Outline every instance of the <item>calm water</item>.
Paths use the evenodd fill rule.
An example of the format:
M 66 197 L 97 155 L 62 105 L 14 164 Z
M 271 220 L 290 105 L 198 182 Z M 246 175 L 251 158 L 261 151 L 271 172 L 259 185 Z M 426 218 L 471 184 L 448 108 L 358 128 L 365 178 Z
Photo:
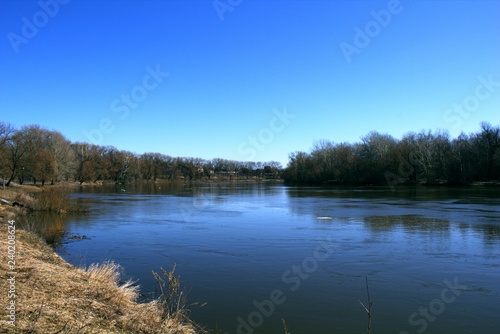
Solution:
M 372 302 L 372 333 L 499 333 L 500 327 L 500 189 L 438 189 L 434 188 L 402 189 L 392 192 L 387 188 L 293 188 L 278 184 L 233 184 L 183 185 L 150 185 L 141 187 L 99 188 L 83 191 L 74 196 L 91 199 L 91 215 L 70 218 L 66 225 L 69 235 L 86 235 L 89 240 L 69 241 L 59 250 L 62 256 L 77 266 L 112 259 L 123 266 L 123 279 L 136 279 L 146 297 L 155 287 L 151 271 L 171 267 L 175 262 L 183 284 L 189 291 L 189 302 L 207 303 L 203 308 L 193 307 L 192 319 L 208 327 L 221 329 L 223 333 L 283 333 L 281 319 L 285 319 L 291 333 L 365 333 L 367 313 L 357 300 L 367 304 L 365 280 L 367 276 Z

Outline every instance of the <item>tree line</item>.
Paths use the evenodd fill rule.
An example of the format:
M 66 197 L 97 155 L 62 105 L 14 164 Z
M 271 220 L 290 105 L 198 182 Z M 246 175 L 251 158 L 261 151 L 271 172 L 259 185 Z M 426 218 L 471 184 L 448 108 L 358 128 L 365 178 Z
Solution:
M 335 143 L 325 140 L 315 143 L 310 152 L 295 152 L 289 155 L 289 163 L 283 174 L 284 181 L 291 184 L 305 184 L 388 185 L 392 187 L 398 184 L 439 184 L 462 185 L 480 181 L 500 181 L 500 128 L 483 121 L 478 132 L 469 134 L 462 133 L 457 138 L 451 139 L 448 133 L 443 131 L 422 131 L 418 133 L 410 132 L 398 140 L 389 135 L 372 132 L 365 136 L 357 143 Z
M 28 125 L 17 129 L 9 124 L 0 122 L 0 178 L 4 178 L 7 185 L 14 181 L 19 183 L 30 182 L 43 184 L 47 182 L 72 181 L 83 183 L 106 181 L 121 183 L 140 180 L 196 180 L 282 178 L 289 184 L 318 185 L 329 184 L 352 185 L 388 185 L 392 187 L 398 184 L 438 184 L 461 185 L 479 181 L 500 181 L 500 127 L 483 122 L 478 132 L 469 134 L 462 133 L 457 138 L 451 139 L 448 133 L 443 131 L 424 131 L 407 133 L 399 140 L 389 135 L 372 131 L 356 143 L 335 143 L 327 140 L 317 141 L 309 152 L 295 152 L 290 154 L 287 167 L 283 170 L 279 162 L 244 162 L 217 158 L 210 160 L 198 158 L 174 157 L 159 153 L 138 154 L 113 147 L 79 142 L 72 143 L 59 132 L 46 129 L 37 125 Z
M 279 178 L 282 167 L 279 162 L 244 162 L 222 159 L 205 160 L 197 158 L 173 157 L 159 153 L 151 153 L 137 154 L 110 146 L 103 146 L 79 142 L 72 143 L 59 132 L 46 129 L 37 125 L 22 126 L 19 130 L 9 124 L 0 122 L 0 179 L 4 178 L 7 186 L 14 181 L 20 184 L 27 182 L 44 185 L 48 182 L 73 181 L 84 183 L 103 181 L 112 181 L 119 183 L 141 180 L 155 180 L 159 179 L 176 180 L 244 179 L 261 178 Z

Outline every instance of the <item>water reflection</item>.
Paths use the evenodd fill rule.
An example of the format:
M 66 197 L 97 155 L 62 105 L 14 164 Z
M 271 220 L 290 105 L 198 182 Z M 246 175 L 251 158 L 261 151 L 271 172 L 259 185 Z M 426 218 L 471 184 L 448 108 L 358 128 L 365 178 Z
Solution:
M 498 225 L 488 225 L 478 226 L 475 225 L 468 227 L 484 234 L 485 242 L 493 244 L 493 243 L 497 243 L 497 245 L 499 240 L 500 242 L 500 226 Z
M 406 232 L 412 233 L 413 232 L 438 231 L 442 232 L 450 230 L 450 222 L 446 220 L 424 217 L 417 215 L 401 215 L 397 216 L 370 216 L 364 218 L 364 222 L 369 229 L 374 232 L 383 232 L 399 228 Z
M 269 334 L 279 332 L 282 317 L 286 318 L 293 332 L 310 332 L 311 320 L 315 325 L 315 333 L 339 332 L 352 333 L 362 331 L 363 312 L 356 300 L 365 298 L 364 276 L 369 276 L 373 295 L 377 302 L 377 321 L 374 325 L 374 333 L 398 333 L 408 327 L 408 315 L 440 295 L 442 281 L 459 276 L 461 281 L 471 287 L 450 310 L 428 329 L 427 333 L 447 333 L 449 325 L 458 317 L 477 332 L 489 332 L 500 327 L 484 319 L 493 319 L 499 311 L 500 288 L 497 283 L 500 272 L 500 214 L 497 203 L 500 196 L 497 190 L 429 188 L 400 189 L 394 193 L 385 188 L 298 188 L 266 183 L 227 183 L 195 184 L 173 183 L 160 184 L 155 183 L 82 189 L 74 196 L 93 200 L 92 211 L 86 216 L 69 217 L 65 223 L 70 234 L 85 235 L 91 239 L 66 243 L 63 256 L 80 264 L 83 256 L 86 264 L 112 259 L 123 265 L 125 278 L 139 280 L 145 294 L 154 290 L 155 284 L 149 272 L 177 263 L 184 282 L 191 289 L 190 300 L 209 303 L 204 309 L 194 311 L 193 316 L 205 325 L 212 327 L 216 321 L 225 330 L 234 334 L 237 316 L 246 316 L 256 310 L 253 301 L 269 298 L 269 292 L 277 288 L 287 292 L 287 301 L 254 332 Z M 292 292 L 282 279 L 283 273 L 311 256 L 321 240 L 332 238 L 333 253 L 302 281 L 300 289 Z
M 386 232 L 400 229 L 405 232 L 410 233 L 416 232 L 445 231 L 455 228 L 476 231 L 484 235 L 484 242 L 498 240 L 498 235 L 500 228 L 500 208 L 499 204 L 500 190 L 495 188 L 438 188 L 420 187 L 400 188 L 393 193 L 382 187 L 358 188 L 300 188 L 292 187 L 286 188 L 290 212 L 298 216 L 307 216 L 317 224 L 323 226 L 337 222 L 363 221 L 366 227 L 374 232 Z M 321 219 L 331 216 L 331 220 Z
M 181 182 L 159 181 L 155 182 L 151 181 L 143 181 L 124 185 L 120 184 L 88 185 L 78 188 L 78 193 L 85 194 L 140 194 L 171 195 L 180 197 L 197 195 L 203 193 L 207 193 L 217 195 L 272 195 L 281 190 L 276 187 L 281 185 L 282 183 L 278 181 L 252 182 Z

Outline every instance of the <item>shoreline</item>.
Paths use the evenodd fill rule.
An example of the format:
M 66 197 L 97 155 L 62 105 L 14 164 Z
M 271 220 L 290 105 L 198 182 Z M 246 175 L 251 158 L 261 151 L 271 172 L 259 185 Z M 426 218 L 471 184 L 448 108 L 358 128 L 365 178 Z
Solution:
M 87 268 L 75 267 L 64 260 L 40 236 L 20 228 L 27 217 L 25 208 L 18 206 L 14 207 L 3 203 L 0 207 L 0 216 L 2 223 L 0 235 L 0 290 L 9 293 L 2 293 L 0 299 L 3 313 L 0 317 L 1 332 L 14 333 L 23 332 L 44 333 L 55 332 L 74 333 L 88 332 L 97 333 L 156 333 L 189 334 L 204 333 L 188 317 L 184 310 L 166 314 L 159 300 L 155 300 L 145 303 L 139 302 L 139 287 L 130 282 L 120 282 L 120 266 L 113 262 L 94 264 Z M 0 189 L 0 198 L 13 199 L 35 190 L 28 186 Z

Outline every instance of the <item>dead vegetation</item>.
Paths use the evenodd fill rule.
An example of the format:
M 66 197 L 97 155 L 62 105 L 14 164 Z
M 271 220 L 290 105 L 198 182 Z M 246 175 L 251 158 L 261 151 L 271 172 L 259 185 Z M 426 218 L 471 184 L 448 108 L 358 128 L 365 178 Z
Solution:
M 60 188 L 46 188 L 34 195 L 34 205 L 31 207 L 35 210 L 40 211 L 52 212 L 60 214 L 63 214 L 68 212 L 71 206 L 69 198 L 69 193 L 66 189 Z
M 33 221 L 28 215 L 34 211 L 51 213 L 57 215 L 63 215 L 67 213 L 84 213 L 87 209 L 82 205 L 73 200 L 70 196 L 72 190 L 70 186 L 64 185 L 59 185 L 41 188 L 33 186 L 21 185 L 12 185 L 4 189 L 0 189 L 0 218 L 9 219 L 14 219 L 17 217 L 23 217 L 19 227 L 34 233 L 41 237 L 49 244 L 58 244 L 64 235 L 65 231 L 64 225 L 55 218 L 54 223 L 42 226 Z
M 92 265 L 86 269 L 73 267 L 61 258 L 36 235 L 22 230 L 16 230 L 16 319 L 15 326 L 8 324 L 6 314 L 0 318 L 0 328 L 7 333 L 148 333 L 187 334 L 196 333 L 195 326 L 185 317 L 183 312 L 172 313 L 165 308 L 161 299 L 145 303 L 137 303 L 138 287 L 131 282 L 120 283 L 120 267 L 112 262 Z M 7 267 L 7 252 L 0 252 L 0 291 L 8 291 L 9 287 L 5 273 L 9 271 Z M 4 219 L 0 235 L 0 249 L 7 249 L 7 230 Z M 1 293 L 0 298 L 0 305 L 8 305 L 8 293 Z M 171 292 L 165 291 L 166 296 Z
M 4 206 L 9 205 L 14 207 L 23 208 L 29 211 L 42 211 L 60 214 L 63 214 L 71 212 L 85 212 L 85 207 L 77 203 L 71 199 L 70 195 L 72 191 L 72 187 L 62 184 L 60 185 L 50 186 L 39 188 L 34 186 L 18 185 L 12 185 L 4 189 L 0 189 L 0 199 L 5 199 L 8 203 L 3 203 Z
M 32 195 L 28 194 L 33 194 L 40 191 L 40 189 L 36 187 L 28 186 L 19 186 L 15 187 L 11 186 L 4 189 L 0 187 L 0 216 L 16 216 L 21 213 L 22 209 L 27 208 L 34 206 L 35 201 Z

